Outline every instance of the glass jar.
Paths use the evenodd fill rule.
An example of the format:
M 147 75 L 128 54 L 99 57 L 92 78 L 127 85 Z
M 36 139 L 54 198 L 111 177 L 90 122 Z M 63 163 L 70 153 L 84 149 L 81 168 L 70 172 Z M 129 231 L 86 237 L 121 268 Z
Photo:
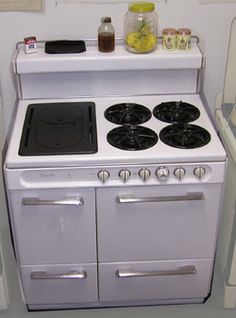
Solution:
M 136 53 L 147 53 L 152 51 L 156 48 L 158 36 L 157 27 L 158 20 L 157 19 L 157 15 L 155 11 L 155 4 L 151 2 L 131 2 L 128 7 L 128 11 L 125 16 L 125 28 L 124 32 L 125 42 L 126 48 L 130 51 Z
M 111 17 L 102 17 L 101 20 L 101 24 L 98 30 L 98 47 L 99 51 L 104 52 L 110 52 L 114 51 L 115 45 L 115 32 L 114 28 L 111 23 Z
M 191 29 L 187 28 L 182 28 L 177 30 L 177 48 L 181 50 L 187 50 L 191 48 Z

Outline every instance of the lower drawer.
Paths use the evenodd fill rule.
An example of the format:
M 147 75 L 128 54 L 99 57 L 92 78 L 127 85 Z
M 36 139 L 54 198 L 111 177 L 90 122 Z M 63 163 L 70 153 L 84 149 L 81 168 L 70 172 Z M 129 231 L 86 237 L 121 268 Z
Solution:
M 20 271 L 24 294 L 27 304 L 36 305 L 45 304 L 69 304 L 87 302 L 98 302 L 97 283 L 97 264 L 71 264 L 69 265 L 59 265 L 21 266 Z
M 212 266 L 213 262 L 211 259 L 193 260 L 156 261 L 151 262 L 107 263 L 99 263 L 99 289 L 100 301 L 122 301 L 145 300 L 156 300 L 188 298 L 203 298 L 207 296 L 209 292 L 212 273 Z

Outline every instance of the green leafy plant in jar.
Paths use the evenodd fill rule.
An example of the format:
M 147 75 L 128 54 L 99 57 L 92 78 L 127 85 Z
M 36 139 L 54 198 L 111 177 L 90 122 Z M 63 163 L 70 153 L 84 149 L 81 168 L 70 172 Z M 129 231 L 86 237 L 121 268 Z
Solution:
M 125 17 L 125 43 L 128 50 L 135 53 L 146 53 L 151 51 L 156 48 L 157 42 L 157 16 L 154 10 L 155 8 L 154 3 L 148 2 L 134 2 L 129 5 L 129 10 Z

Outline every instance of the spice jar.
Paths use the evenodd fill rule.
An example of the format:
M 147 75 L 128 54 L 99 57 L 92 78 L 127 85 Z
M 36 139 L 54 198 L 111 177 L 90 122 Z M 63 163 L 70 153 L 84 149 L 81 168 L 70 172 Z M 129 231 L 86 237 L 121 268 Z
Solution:
M 115 32 L 114 28 L 111 23 L 111 17 L 102 17 L 101 20 L 101 24 L 98 30 L 98 47 L 99 51 L 104 52 L 110 52 L 114 51 L 115 45 Z
M 125 42 L 126 48 L 130 51 L 136 53 L 146 53 L 151 51 L 155 49 L 157 45 L 157 15 L 155 11 L 155 4 L 151 2 L 131 2 L 128 7 L 128 11 L 125 16 L 125 28 L 124 32 Z
M 177 48 L 181 50 L 187 50 L 191 48 L 191 29 L 186 28 L 182 28 L 177 30 Z
M 175 50 L 176 48 L 176 30 L 172 28 L 165 28 L 167 29 L 163 29 L 162 34 L 162 46 L 164 50 Z

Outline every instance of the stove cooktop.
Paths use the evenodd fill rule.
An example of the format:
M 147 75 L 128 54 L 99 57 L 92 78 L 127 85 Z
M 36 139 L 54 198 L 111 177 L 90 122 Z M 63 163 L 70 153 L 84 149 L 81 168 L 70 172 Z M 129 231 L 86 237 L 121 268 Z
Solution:
M 37 100 L 33 101 L 34 104 L 46 103 L 75 102 L 82 102 L 95 103 L 95 107 L 97 128 L 97 152 L 93 153 L 52 155 L 47 155 L 21 156 L 18 152 L 27 108 L 32 102 L 32 100 L 23 100 L 19 102 L 17 110 L 16 119 L 9 146 L 6 161 L 6 166 L 11 168 L 18 167 L 47 167 L 97 165 L 113 165 L 161 163 L 195 162 L 218 161 L 225 160 L 225 153 L 217 134 L 202 103 L 199 95 L 194 94 L 192 95 L 165 95 L 95 98 L 90 98 L 63 100 L 62 99 L 44 100 Z M 197 148 L 186 149 L 173 147 L 162 141 L 161 132 L 164 128 L 171 125 L 166 121 L 161 121 L 153 115 L 155 108 L 163 102 L 177 101 L 176 108 L 180 100 L 184 103 L 194 105 L 190 113 L 193 113 L 195 117 L 191 119 L 191 130 L 195 130 L 195 126 L 200 127 L 207 132 L 205 138 L 204 145 Z M 139 129 L 143 135 L 148 135 L 152 134 L 154 138 L 151 147 L 147 147 L 146 141 L 142 140 L 140 146 L 144 150 L 136 151 L 128 151 L 115 147 L 106 140 L 116 129 L 121 129 L 122 133 L 127 129 L 125 124 L 116 123 L 109 121 L 106 117 L 109 107 L 111 118 L 116 117 L 110 105 L 121 104 L 128 103 L 130 105 L 134 103 L 145 107 L 144 117 L 146 118 L 144 123 L 136 124 L 136 119 L 140 123 L 140 118 L 135 118 L 129 114 L 129 106 L 125 118 L 125 122 L 129 117 L 135 124 L 131 125 L 131 144 Z M 179 129 L 178 117 L 175 124 Z M 191 137 L 189 143 L 192 144 Z M 138 114 L 142 114 L 139 110 Z M 183 126 L 185 130 L 187 126 Z

